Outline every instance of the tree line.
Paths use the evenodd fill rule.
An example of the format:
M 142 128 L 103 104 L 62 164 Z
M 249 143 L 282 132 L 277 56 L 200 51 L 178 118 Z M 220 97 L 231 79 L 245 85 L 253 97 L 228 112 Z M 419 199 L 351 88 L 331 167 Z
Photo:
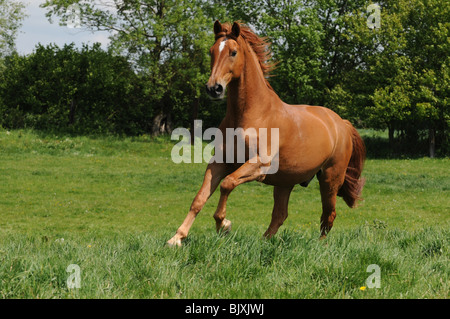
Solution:
M 445 0 L 417 0 L 377 1 L 375 7 L 367 0 L 256 0 L 252 1 L 174 0 L 119 0 L 101 1 L 47 0 L 44 5 L 49 19 L 58 17 L 62 25 L 67 24 L 77 14 L 82 28 L 91 31 L 109 31 L 111 41 L 107 50 L 102 50 L 99 45 L 76 48 L 72 44 L 63 47 L 38 45 L 32 54 L 21 56 L 11 50 L 0 56 L 0 125 L 6 128 L 29 127 L 80 134 L 103 133 L 135 135 L 148 133 L 161 134 L 179 126 L 190 127 L 195 119 L 202 119 L 205 127 L 218 126 L 225 112 L 225 103 L 210 101 L 204 92 L 204 86 L 209 76 L 209 49 L 214 40 L 212 26 L 214 21 L 241 21 L 251 26 L 258 34 L 269 38 L 277 66 L 269 82 L 282 99 L 288 103 L 322 105 L 333 110 L 359 127 L 388 130 L 390 148 L 405 153 L 413 149 L 431 156 L 450 154 L 449 66 L 450 62 L 449 7 Z

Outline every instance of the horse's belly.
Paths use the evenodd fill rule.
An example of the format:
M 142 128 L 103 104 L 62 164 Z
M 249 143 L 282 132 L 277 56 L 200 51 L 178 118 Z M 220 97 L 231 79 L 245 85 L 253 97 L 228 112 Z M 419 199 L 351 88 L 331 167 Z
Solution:
M 329 160 L 333 150 L 332 142 L 329 139 L 325 140 L 318 140 L 314 143 L 303 143 L 299 141 L 296 147 L 290 149 L 284 148 L 280 148 L 278 166 L 278 170 L 273 169 L 271 174 L 267 174 L 264 181 L 266 184 L 275 185 L 291 185 L 307 183 L 321 170 L 325 163 Z
M 306 169 L 290 170 L 284 170 L 286 169 L 279 168 L 277 172 L 270 174 L 266 174 L 265 178 L 263 181 L 263 183 L 276 186 L 278 185 L 280 186 L 300 184 L 307 183 L 321 170 L 321 165 L 313 167 Z

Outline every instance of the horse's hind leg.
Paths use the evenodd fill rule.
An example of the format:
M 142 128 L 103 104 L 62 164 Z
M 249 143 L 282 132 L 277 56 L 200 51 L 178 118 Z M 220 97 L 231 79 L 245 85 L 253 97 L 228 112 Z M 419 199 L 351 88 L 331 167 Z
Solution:
M 279 187 L 281 186 L 275 186 L 273 195 L 274 199 L 274 205 L 272 215 L 272 219 L 270 224 L 267 230 L 264 235 L 264 237 L 269 238 L 276 234 L 279 228 L 285 221 L 288 215 L 288 205 L 289 199 L 293 186 Z
M 321 227 L 321 239 L 324 239 L 331 229 L 334 221 L 336 217 L 336 211 L 335 207 L 337 194 L 339 189 L 342 185 L 344 181 L 345 175 L 345 168 L 341 169 L 338 167 L 334 166 L 326 169 L 318 176 L 320 188 L 322 204 Z

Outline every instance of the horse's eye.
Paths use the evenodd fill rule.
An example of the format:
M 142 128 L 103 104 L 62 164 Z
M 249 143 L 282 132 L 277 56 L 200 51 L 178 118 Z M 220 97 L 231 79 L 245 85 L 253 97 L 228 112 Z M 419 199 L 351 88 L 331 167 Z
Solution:
M 232 58 L 233 57 L 237 55 L 237 51 L 235 50 L 234 49 L 231 53 Z

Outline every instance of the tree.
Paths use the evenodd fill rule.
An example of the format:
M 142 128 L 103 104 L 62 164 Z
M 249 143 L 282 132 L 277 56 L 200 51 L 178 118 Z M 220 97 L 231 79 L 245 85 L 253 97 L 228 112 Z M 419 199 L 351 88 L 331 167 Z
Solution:
M 22 2 L 18 1 L 4 0 L 0 0 L 0 58 L 11 53 L 15 50 L 15 40 L 22 21 L 26 17 L 23 10 L 25 6 Z
M 388 130 L 391 146 L 405 145 L 409 148 L 428 144 L 430 156 L 450 153 L 449 66 L 449 7 L 444 0 L 382 0 L 375 2 L 379 5 L 381 25 L 370 27 L 371 0 L 256 0 L 251 2 L 242 0 L 219 1 L 209 0 L 47 0 L 44 6 L 48 9 L 48 17 L 59 16 L 63 25 L 68 22 L 74 5 L 78 5 L 82 27 L 91 31 L 109 31 L 111 39 L 110 52 L 131 62 L 134 72 L 139 76 L 143 90 L 152 110 L 148 126 L 155 134 L 168 131 L 175 125 L 188 125 L 197 117 L 206 120 L 204 126 L 218 126 L 225 110 L 225 104 L 210 102 L 202 92 L 209 73 L 208 49 L 213 43 L 212 24 L 215 19 L 230 21 L 240 20 L 248 24 L 260 35 L 270 37 L 274 58 L 279 63 L 270 81 L 276 91 L 285 102 L 323 105 L 332 109 L 359 126 Z
M 421 135 L 428 135 L 430 157 L 434 156 L 437 143 L 443 150 L 449 139 L 449 122 L 448 83 L 450 43 L 448 41 L 450 23 L 448 21 L 449 9 L 445 1 L 437 0 L 403 0 L 399 1 L 381 1 L 381 29 L 371 30 L 363 27 L 363 20 L 357 13 L 349 17 L 354 26 L 349 29 L 349 36 L 356 41 L 355 46 L 361 45 L 367 48 L 371 42 L 376 50 L 363 50 L 371 54 L 360 54 L 363 67 L 348 73 L 346 86 L 356 94 L 363 88 L 362 95 L 371 99 L 356 106 L 364 111 L 360 114 L 367 119 L 366 124 L 372 127 L 388 128 L 391 145 L 393 145 L 394 131 L 403 131 L 403 144 L 416 147 Z
M 342 115 L 362 125 L 389 130 L 390 143 L 393 147 L 395 132 L 402 132 L 402 145 L 416 146 L 422 136 L 428 134 L 430 156 L 434 156 L 436 144 L 443 150 L 449 141 L 448 70 L 450 49 L 448 40 L 450 23 L 448 22 L 449 10 L 448 5 L 442 0 L 423 0 L 378 1 L 381 23 L 379 28 L 368 27 L 369 1 L 324 0 L 310 3 L 317 6 L 318 16 L 323 26 L 322 48 L 325 53 L 322 67 L 325 71 L 324 82 L 325 88 L 324 105 L 337 111 Z
M 429 140 L 429 155 L 434 158 L 436 143 L 443 147 L 448 147 L 450 140 L 450 114 L 449 91 L 450 43 L 449 39 L 450 33 L 450 9 L 446 1 L 434 0 L 424 0 L 408 3 L 411 9 L 403 24 L 408 31 L 405 35 L 407 46 L 405 52 L 411 58 L 416 70 L 416 91 L 414 97 L 414 102 L 417 106 L 416 117 L 416 127 L 428 130 Z
M 92 0 L 80 1 L 56 0 L 47 0 L 44 6 L 48 9 L 48 16 L 60 16 L 63 25 L 70 16 L 70 5 L 79 5 L 81 25 L 85 28 L 92 31 L 110 31 L 111 49 L 116 53 L 127 57 L 134 65 L 135 69 L 148 79 L 146 85 L 148 95 L 154 103 L 153 133 L 156 134 L 171 127 L 173 122 L 177 124 L 185 123 L 192 115 L 203 96 L 204 87 L 209 69 L 208 49 L 211 44 L 212 23 L 207 15 L 215 10 L 207 1 L 197 0 L 115 0 L 104 2 Z
M 318 104 L 322 101 L 323 89 L 323 72 L 321 68 L 324 52 L 320 42 L 324 36 L 322 26 L 318 20 L 316 8 L 304 5 L 304 3 L 281 0 L 279 1 L 267 1 L 263 4 L 265 9 L 260 18 L 260 24 L 264 24 L 265 32 L 272 42 L 274 54 L 279 63 L 275 73 L 273 84 L 274 88 L 286 102 L 294 104 Z

